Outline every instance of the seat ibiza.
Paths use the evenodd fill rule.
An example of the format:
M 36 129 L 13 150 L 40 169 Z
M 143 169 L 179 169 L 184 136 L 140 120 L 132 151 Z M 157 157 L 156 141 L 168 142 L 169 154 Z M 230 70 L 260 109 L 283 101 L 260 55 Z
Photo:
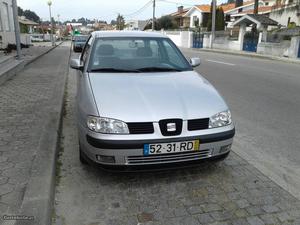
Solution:
M 78 71 L 77 104 L 77 115 L 79 135 L 80 159 L 82 163 L 90 162 L 99 164 L 103 166 L 121 166 L 126 168 L 137 167 L 169 165 L 180 166 L 189 163 L 198 163 L 203 160 L 212 159 L 223 159 L 229 154 L 233 140 L 235 130 L 229 109 L 223 99 L 213 86 L 193 69 L 201 63 L 199 58 L 186 59 L 173 42 L 167 37 L 157 33 L 147 32 L 126 32 L 113 31 L 109 32 L 95 32 L 90 35 L 79 59 L 71 59 L 70 66 Z

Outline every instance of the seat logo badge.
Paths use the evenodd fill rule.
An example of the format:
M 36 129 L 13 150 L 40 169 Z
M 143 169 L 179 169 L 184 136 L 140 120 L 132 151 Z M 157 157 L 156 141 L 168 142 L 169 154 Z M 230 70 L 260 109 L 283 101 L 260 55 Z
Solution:
M 168 123 L 167 126 L 167 130 L 168 132 L 172 132 L 176 131 L 176 123 Z

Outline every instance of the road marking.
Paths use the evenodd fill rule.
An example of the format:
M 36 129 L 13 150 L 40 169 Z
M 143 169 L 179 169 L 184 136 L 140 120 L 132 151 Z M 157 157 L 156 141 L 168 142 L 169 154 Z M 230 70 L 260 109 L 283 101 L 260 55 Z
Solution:
M 235 64 L 229 63 L 224 62 L 220 61 L 208 60 L 208 59 L 205 61 L 212 62 L 222 64 L 231 66 L 235 66 Z

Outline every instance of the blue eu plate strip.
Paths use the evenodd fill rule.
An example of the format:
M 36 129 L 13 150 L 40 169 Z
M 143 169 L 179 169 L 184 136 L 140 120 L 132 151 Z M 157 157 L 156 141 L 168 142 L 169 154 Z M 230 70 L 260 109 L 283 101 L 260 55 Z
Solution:
M 149 144 L 144 144 L 144 155 L 149 155 Z

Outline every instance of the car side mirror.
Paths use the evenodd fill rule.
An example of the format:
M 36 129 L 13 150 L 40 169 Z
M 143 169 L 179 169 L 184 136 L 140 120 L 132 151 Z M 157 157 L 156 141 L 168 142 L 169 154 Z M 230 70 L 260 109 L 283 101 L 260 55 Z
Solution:
M 81 70 L 82 70 L 84 66 L 83 65 L 80 61 L 80 59 L 71 59 L 70 63 L 70 67 L 74 69 Z
M 190 61 L 190 63 L 192 67 L 196 67 L 200 65 L 201 63 L 201 62 L 200 58 L 191 58 Z

